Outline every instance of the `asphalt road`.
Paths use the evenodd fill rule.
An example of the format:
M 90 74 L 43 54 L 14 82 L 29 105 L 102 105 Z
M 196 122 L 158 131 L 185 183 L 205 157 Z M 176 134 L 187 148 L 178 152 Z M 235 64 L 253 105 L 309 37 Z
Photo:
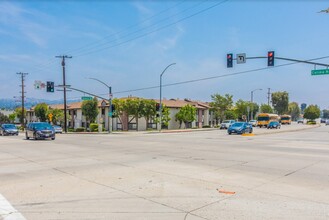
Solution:
M 265 129 L 255 129 L 255 136 L 227 135 L 226 130 L 218 130 L 199 132 L 148 134 L 143 133 L 99 134 L 58 134 L 55 141 L 40 141 L 26 140 L 22 134 L 17 137 L 0 137 L 0 220 L 23 219 L 18 216 L 20 212 L 25 219 L 34 220 L 63 219 L 67 220 L 76 219 L 154 220 L 249 219 L 329 219 L 329 126 L 297 131 L 293 131 L 297 125 L 281 128 L 282 133 Z M 302 124 L 298 129 L 308 127 Z

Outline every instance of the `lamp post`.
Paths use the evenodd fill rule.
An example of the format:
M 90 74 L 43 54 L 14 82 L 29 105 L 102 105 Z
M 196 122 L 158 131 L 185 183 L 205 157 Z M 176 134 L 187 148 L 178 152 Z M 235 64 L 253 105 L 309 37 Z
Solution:
M 251 115 L 250 119 L 253 120 L 253 93 L 258 90 L 262 90 L 260 87 L 259 89 L 255 89 L 251 91 Z
M 161 132 L 162 126 L 162 77 L 166 70 L 171 66 L 176 64 L 177 63 L 172 63 L 170 64 L 164 69 L 160 75 L 160 104 L 159 108 L 160 114 L 160 127 L 159 131 Z
M 109 130 L 108 131 L 110 134 L 112 131 L 112 97 L 111 86 L 108 85 L 102 81 L 98 79 L 94 78 L 88 78 L 96 81 L 97 81 L 106 86 L 109 90 L 109 100 L 108 98 L 109 104 L 109 108 L 108 123 Z

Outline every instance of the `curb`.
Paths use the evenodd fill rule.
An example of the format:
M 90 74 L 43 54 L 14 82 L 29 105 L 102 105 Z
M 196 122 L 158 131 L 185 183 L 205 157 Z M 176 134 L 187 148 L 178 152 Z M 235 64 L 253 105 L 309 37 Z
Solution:
M 310 125 L 312 127 L 310 127 L 297 129 L 287 130 L 280 130 L 269 133 L 264 133 L 254 134 L 258 136 L 261 135 L 268 135 L 282 133 L 290 132 L 294 132 L 298 131 L 311 129 L 321 127 L 321 125 L 319 124 L 315 125 Z M 310 126 L 308 125 L 306 125 L 306 126 Z

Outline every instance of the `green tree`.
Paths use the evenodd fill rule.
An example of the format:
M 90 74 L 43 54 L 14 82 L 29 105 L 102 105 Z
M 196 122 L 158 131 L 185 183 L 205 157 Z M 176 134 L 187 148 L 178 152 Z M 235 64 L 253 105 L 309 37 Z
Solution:
M 196 120 L 196 108 L 193 106 L 188 104 L 188 105 L 183 106 L 175 116 L 176 117 L 176 121 L 179 121 L 180 125 L 180 129 L 181 127 L 182 122 L 186 123 L 185 124 L 185 128 L 189 127 L 188 126 L 188 123 L 190 123 Z
M 82 112 L 82 114 L 86 117 L 86 121 L 90 123 L 94 123 L 97 117 L 98 113 L 98 101 L 96 97 L 95 96 L 93 100 L 86 100 L 82 102 L 82 108 L 81 106 Z M 87 128 L 87 125 L 86 126 Z
M 17 118 L 19 118 L 20 123 L 22 124 L 23 123 L 22 120 L 22 108 L 17 108 L 14 110 L 14 114 L 16 114 Z M 24 107 L 24 111 L 26 117 L 26 110 Z
M 226 119 L 235 119 L 233 120 L 237 119 L 237 115 L 235 111 L 231 110 L 228 110 L 224 112 L 224 115 Z
M 7 116 L 0 112 L 0 124 L 7 123 L 11 122 L 10 121 L 8 117 L 9 116 Z
M 285 92 L 276 92 L 272 93 L 272 104 L 277 113 L 281 115 L 282 114 L 284 114 L 288 112 L 289 99 L 289 95 L 288 93 L 284 91 Z
M 288 114 L 291 115 L 293 121 L 296 121 L 299 117 L 301 113 L 301 111 L 299 107 L 298 103 L 294 102 L 290 102 L 292 103 L 289 103 L 288 110 Z
M 157 111 L 156 113 L 156 101 L 152 100 L 144 99 L 142 99 L 140 103 L 141 105 L 141 116 L 144 117 L 145 117 L 146 123 L 146 128 L 147 128 L 149 123 L 151 122 L 149 121 L 156 118 Z
M 124 109 L 128 116 L 132 116 L 132 117 L 129 122 L 129 123 L 134 120 L 136 121 L 136 127 L 138 132 L 138 119 L 142 117 L 142 114 L 143 104 L 140 98 L 128 98 L 127 100 L 126 98 L 125 108 L 126 109 Z
M 217 115 L 222 122 L 225 118 L 225 111 L 232 109 L 233 105 L 233 96 L 228 94 L 226 94 L 223 96 L 222 96 L 219 94 L 213 94 L 215 95 L 211 95 L 212 101 L 210 104 L 210 106 L 215 115 Z
M 14 123 L 16 118 L 16 113 L 15 112 L 11 114 L 10 113 L 8 117 L 11 123 Z
M 259 110 L 259 107 L 257 103 L 252 103 L 248 101 L 245 101 L 240 99 L 236 102 L 235 107 L 235 111 L 237 115 L 237 116 L 241 121 L 242 117 L 242 116 L 246 116 L 248 118 L 252 116 L 250 115 L 252 115 L 254 119 L 256 115 Z M 248 113 L 248 107 L 249 109 L 249 116 Z
M 304 111 L 304 118 L 309 119 L 307 120 L 313 121 L 318 118 L 320 117 L 320 112 L 321 114 L 320 108 L 316 105 L 309 105 Z
M 170 116 L 170 110 L 167 106 L 163 105 L 162 116 L 162 124 L 167 127 L 169 126 L 169 123 L 171 119 Z
M 41 103 L 37 104 L 34 108 L 34 110 L 36 117 L 38 117 L 40 121 L 44 122 L 47 121 L 48 117 L 47 118 L 48 112 L 48 105 L 45 103 Z
M 264 104 L 263 103 L 260 107 L 260 112 L 263 113 L 273 113 L 273 109 L 270 105 Z
M 51 113 L 52 115 L 52 122 L 55 124 L 64 124 L 64 112 L 62 110 L 58 109 L 49 109 L 48 114 Z

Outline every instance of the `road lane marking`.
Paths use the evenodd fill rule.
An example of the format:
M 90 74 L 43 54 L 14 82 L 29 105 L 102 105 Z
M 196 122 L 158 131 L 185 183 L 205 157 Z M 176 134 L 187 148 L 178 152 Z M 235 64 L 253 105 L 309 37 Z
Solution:
M 26 220 L 22 214 L 20 213 L 7 201 L 5 197 L 0 194 L 0 219 L 3 220 Z

